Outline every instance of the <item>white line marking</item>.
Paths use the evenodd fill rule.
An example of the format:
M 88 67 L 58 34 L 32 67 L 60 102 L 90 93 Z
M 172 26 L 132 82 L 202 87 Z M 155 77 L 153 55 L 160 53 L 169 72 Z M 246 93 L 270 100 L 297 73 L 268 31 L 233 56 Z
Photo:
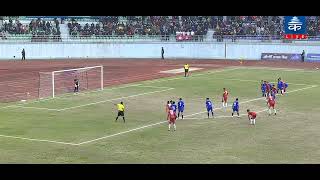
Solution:
M 31 109 L 44 110 L 55 111 L 59 111 L 59 109 L 53 109 L 41 107 L 36 107 L 24 106 L 16 105 L 12 107 L 22 108 Z
M 91 140 L 82 142 L 77 144 L 78 145 L 86 144 L 89 143 L 97 141 L 103 139 L 105 139 L 119 135 L 128 133 L 134 131 L 135 131 L 149 127 L 155 126 L 161 124 L 168 122 L 166 121 L 162 121 L 157 123 L 147 125 L 140 127 L 125 131 L 110 135 L 105 136 Z M 298 89 L 291 91 L 287 92 L 287 94 L 290 93 L 299 91 L 312 88 L 317 87 L 315 84 L 314 86 Z M 257 98 L 253 99 L 240 103 L 241 104 L 242 104 L 258 100 L 263 99 L 265 99 L 265 97 L 260 97 L 262 98 Z M 201 111 L 203 112 L 199 112 L 184 116 L 185 117 L 191 117 L 195 115 L 201 114 L 206 112 L 208 111 Z M 219 107 L 221 108 L 214 108 L 214 110 L 222 109 L 224 107 Z M 230 107 L 230 106 L 231 105 L 227 106 Z
M 149 88 L 147 87 L 152 88 L 158 88 L 162 89 L 167 88 L 172 88 L 172 87 L 158 86 L 149 86 L 141 85 L 137 87 L 145 87 Z
M 162 71 L 159 72 L 162 73 L 176 74 L 185 72 L 183 68 L 177 68 L 179 69 L 174 69 Z M 194 71 L 200 70 L 204 68 L 191 68 L 190 67 L 189 72 Z
M 77 145 L 79 144 L 64 142 L 59 141 L 47 140 L 41 139 L 27 138 L 15 136 L 1 135 L 0 136 L 0 137 L 4 137 L 11 138 L 20 139 L 34 141 L 43 142 L 47 142 L 60 144 L 71 145 Z
M 57 110 L 59 111 L 63 111 L 77 108 L 93 105 L 107 102 L 111 102 L 115 100 L 119 100 L 129 98 L 145 95 L 156 93 L 172 90 L 175 88 L 170 88 L 168 89 L 167 89 L 155 91 L 143 93 L 133 95 L 122 97 L 112 99 L 101 101 L 85 104 L 77 106 L 70 107 L 61 109 Z
M 233 70 L 242 69 L 238 67 L 237 68 L 225 69 L 218 71 L 209 71 L 205 73 L 197 74 L 195 74 L 189 77 L 193 77 L 205 75 L 216 73 L 229 71 Z M 180 79 L 187 78 L 185 77 L 175 77 L 177 78 L 161 79 L 157 79 L 149 81 L 147 81 L 143 84 L 148 84 L 160 82 L 169 81 Z

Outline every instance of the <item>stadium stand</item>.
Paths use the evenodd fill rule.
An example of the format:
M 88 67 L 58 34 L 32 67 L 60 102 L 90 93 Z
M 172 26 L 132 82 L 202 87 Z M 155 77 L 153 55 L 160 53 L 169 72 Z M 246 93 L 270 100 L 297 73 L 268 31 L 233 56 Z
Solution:
M 241 40 L 282 40 L 283 36 L 283 16 L 87 16 L 83 17 L 69 16 L 43 16 L 39 17 L 31 16 L 29 17 L 12 17 L 5 20 L 0 20 L 0 38 L 4 40 L 13 39 L 26 38 L 33 42 L 62 41 L 60 28 L 62 23 L 66 28 L 66 38 L 72 38 L 72 40 L 83 39 L 138 39 L 145 40 L 149 37 L 163 41 L 214 41 L 212 40 L 223 41 L 227 39 L 232 41 Z M 306 16 L 307 24 L 307 33 L 311 39 L 319 40 L 320 28 L 320 16 Z

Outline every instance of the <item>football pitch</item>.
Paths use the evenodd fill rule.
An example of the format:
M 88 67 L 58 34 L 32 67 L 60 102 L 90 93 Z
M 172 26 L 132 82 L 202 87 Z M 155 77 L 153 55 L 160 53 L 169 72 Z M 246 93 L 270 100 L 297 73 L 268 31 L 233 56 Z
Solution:
M 65 94 L 52 99 L 45 99 L 38 101 L 32 101 L 0 104 L 0 163 L 320 163 L 320 103 L 319 99 L 320 83 L 320 72 L 308 70 L 248 67 L 228 68 L 203 72 L 193 72 L 190 77 L 185 78 L 180 74 L 176 76 L 110 87 L 106 87 L 101 91 L 94 91 L 75 94 Z M 268 116 L 266 101 L 261 96 L 260 81 L 265 80 L 275 83 L 279 76 L 290 85 L 285 96 L 277 96 L 276 103 L 277 115 Z M 180 97 L 185 101 L 184 120 L 177 120 L 177 131 L 168 131 L 165 109 L 166 102 L 171 99 L 177 102 Z M 221 98 L 224 86 L 229 92 L 229 107 L 235 99 L 239 97 L 241 118 L 231 117 L 231 106 L 225 111 L 222 107 Z M 126 124 L 120 118 L 115 122 L 117 110 L 114 104 L 124 101 L 125 106 Z M 207 118 L 204 100 L 208 97 L 213 101 L 214 105 L 215 118 Z M 255 126 L 250 125 L 246 113 L 247 108 L 258 113 Z

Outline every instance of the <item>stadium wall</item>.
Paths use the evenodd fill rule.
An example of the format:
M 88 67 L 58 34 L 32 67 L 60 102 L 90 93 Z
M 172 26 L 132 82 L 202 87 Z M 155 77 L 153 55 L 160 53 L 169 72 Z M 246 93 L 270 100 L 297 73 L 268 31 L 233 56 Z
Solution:
M 26 43 L 22 44 L 12 43 L 0 43 L 0 59 L 20 59 L 22 48 L 25 48 L 27 59 L 55 59 L 78 58 L 161 58 L 161 47 L 165 47 L 165 58 L 181 58 L 204 59 L 237 59 L 241 58 L 251 60 L 259 60 L 261 57 L 261 53 L 301 53 L 303 49 L 308 53 L 319 53 L 320 51 L 319 45 L 299 44 L 291 44 L 251 43 L 244 42 L 232 43 L 224 43 L 212 42 L 192 43 L 187 42 L 183 43 L 171 42 L 160 43 L 162 42 L 152 43 L 148 42 L 142 43 L 122 43 L 116 42 L 118 43 Z

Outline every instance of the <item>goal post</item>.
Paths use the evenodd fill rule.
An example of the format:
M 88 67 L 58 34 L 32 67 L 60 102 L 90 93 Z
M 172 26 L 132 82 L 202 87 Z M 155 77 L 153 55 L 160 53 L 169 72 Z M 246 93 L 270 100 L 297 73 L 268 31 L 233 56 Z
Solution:
M 79 83 L 79 91 L 98 90 L 98 89 L 103 90 L 104 86 L 103 79 L 103 66 L 95 66 L 79 68 L 70 69 L 53 71 L 49 72 L 39 72 L 39 89 L 38 93 L 39 98 L 46 98 L 50 97 L 54 98 L 57 95 L 68 93 L 73 93 L 75 85 L 73 80 L 78 79 Z

